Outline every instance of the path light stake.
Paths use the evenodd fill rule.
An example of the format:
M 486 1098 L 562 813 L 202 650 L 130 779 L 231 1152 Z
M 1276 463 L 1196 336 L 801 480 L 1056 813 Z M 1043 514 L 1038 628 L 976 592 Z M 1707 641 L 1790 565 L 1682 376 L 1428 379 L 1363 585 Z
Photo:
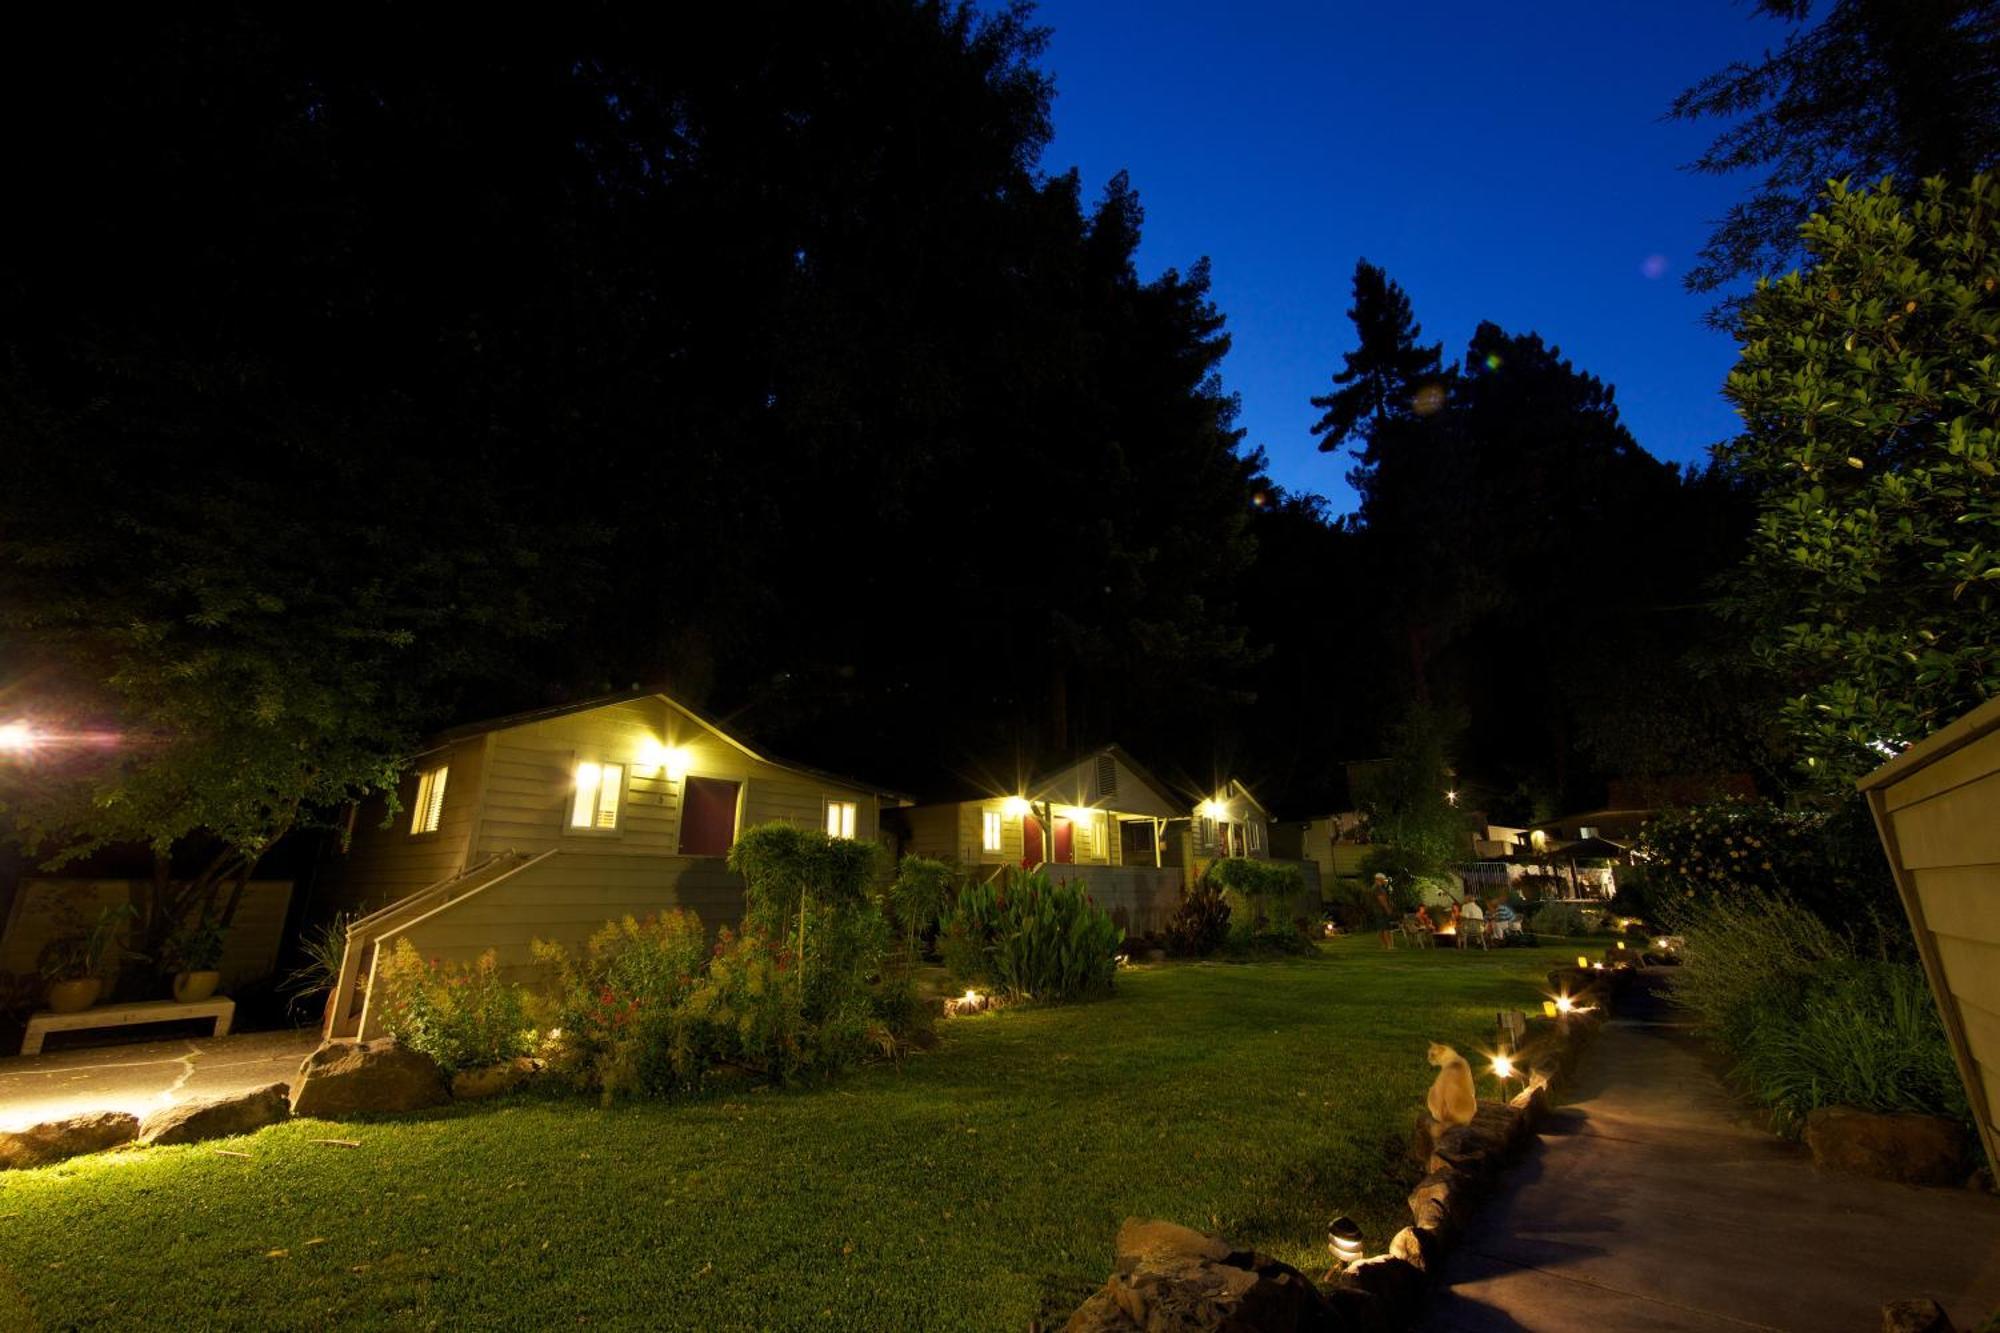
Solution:
M 1332 1220 L 1328 1229 L 1328 1249 L 1334 1258 L 1337 1269 L 1343 1269 L 1363 1258 L 1363 1236 L 1358 1224 L 1345 1214 Z
M 1510 1051 L 1503 1047 L 1493 1058 L 1491 1064 L 1491 1071 L 1496 1078 L 1499 1088 L 1500 1098 L 1503 1102 L 1507 1100 L 1507 1087 L 1509 1082 L 1516 1074 L 1516 1068 Z
M 1587 969 L 1590 965 L 1588 957 L 1579 955 L 1576 961 L 1578 969 Z

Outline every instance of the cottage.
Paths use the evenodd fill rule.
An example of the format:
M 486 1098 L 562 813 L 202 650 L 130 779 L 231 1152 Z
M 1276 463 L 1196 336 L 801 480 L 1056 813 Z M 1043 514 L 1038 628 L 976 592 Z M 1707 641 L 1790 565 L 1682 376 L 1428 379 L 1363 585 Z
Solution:
M 1119 745 L 1108 745 L 1018 785 L 1020 790 L 920 805 L 896 811 L 905 852 L 947 860 L 987 878 L 1008 866 L 1045 867 L 1058 879 L 1082 883 L 1131 935 L 1161 931 L 1177 907 L 1182 893 L 1213 861 L 1229 855 L 1269 859 L 1269 815 L 1240 782 L 1232 780 L 1212 796 L 1201 798 L 1163 783 Z
M 348 848 L 322 872 L 334 906 L 363 914 L 349 926 L 344 963 L 328 1010 L 327 1036 L 373 1036 L 381 1018 L 369 1009 L 370 979 L 383 950 L 405 936 L 428 957 L 465 961 L 494 948 L 504 969 L 525 969 L 537 937 L 577 945 L 608 919 L 681 906 L 714 923 L 733 921 L 742 913 L 742 884 L 723 861 L 742 829 L 772 821 L 823 829 L 837 837 L 876 840 L 882 806 L 902 799 L 870 785 L 761 755 L 663 693 L 634 692 L 458 728 L 436 737 L 405 777 L 393 816 L 382 800 L 357 814 Z

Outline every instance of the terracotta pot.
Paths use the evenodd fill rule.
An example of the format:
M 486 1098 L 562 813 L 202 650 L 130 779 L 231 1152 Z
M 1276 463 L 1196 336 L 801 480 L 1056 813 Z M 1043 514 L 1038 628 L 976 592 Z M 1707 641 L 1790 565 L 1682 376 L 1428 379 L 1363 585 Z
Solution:
M 215 970 L 183 971 L 175 975 L 172 986 L 174 1000 L 179 1002 L 190 1003 L 208 999 L 213 995 L 220 980 L 220 972 Z
M 83 978 L 54 982 L 49 985 L 47 995 L 47 1005 L 50 1010 L 57 1013 L 73 1013 L 87 1009 L 96 1002 L 102 987 L 102 979 L 97 977 Z

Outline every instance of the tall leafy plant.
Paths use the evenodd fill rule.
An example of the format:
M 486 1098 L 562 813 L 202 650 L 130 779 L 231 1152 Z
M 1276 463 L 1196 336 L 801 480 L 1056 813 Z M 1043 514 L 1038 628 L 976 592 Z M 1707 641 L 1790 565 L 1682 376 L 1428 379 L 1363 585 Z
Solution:
M 960 893 L 944 929 L 965 948 L 946 950 L 971 981 L 983 981 L 995 992 L 1025 998 L 1067 1001 L 1110 992 L 1125 932 L 1073 882 L 1053 882 L 1045 871 L 1011 871 L 992 880 L 966 886 Z

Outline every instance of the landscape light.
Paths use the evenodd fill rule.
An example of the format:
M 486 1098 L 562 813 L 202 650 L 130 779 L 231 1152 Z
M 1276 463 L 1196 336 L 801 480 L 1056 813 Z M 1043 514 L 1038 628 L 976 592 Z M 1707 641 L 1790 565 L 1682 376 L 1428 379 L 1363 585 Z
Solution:
M 1615 943 L 1617 948 L 1622 951 L 1627 948 L 1627 943 L 1621 939 Z
M 1558 1012 L 1558 1002 L 1552 999 L 1542 1001 L 1544 1016 L 1552 1018 L 1556 1016 Z M 1565 1007 L 1564 1012 L 1567 1011 Z
M 1514 1076 L 1515 1068 L 1510 1055 L 1503 1051 L 1494 1056 L 1492 1062 L 1492 1072 L 1503 1084 Z
M 1568 1014 L 1576 1008 L 1574 1002 L 1566 993 L 1555 998 L 1554 1005 L 1557 1012 L 1563 1014 Z
M 33 727 L 27 721 L 17 721 L 0 724 L 0 752 L 23 754 L 33 751 L 40 738 Z
M 1354 1263 L 1363 1257 L 1363 1235 L 1358 1225 L 1349 1217 L 1344 1215 L 1334 1219 L 1328 1227 L 1328 1249 L 1338 1263 L 1344 1266 Z
M 1588 957 L 1579 955 L 1576 961 L 1578 969 L 1584 969 L 1590 966 Z

